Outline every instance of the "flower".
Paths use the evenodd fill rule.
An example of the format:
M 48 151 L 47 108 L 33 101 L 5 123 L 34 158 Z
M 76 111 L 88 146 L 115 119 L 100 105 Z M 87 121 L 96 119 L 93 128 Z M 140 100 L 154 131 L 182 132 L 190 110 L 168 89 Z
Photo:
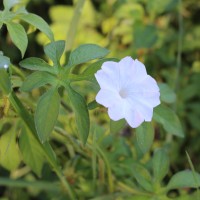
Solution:
M 152 77 L 147 74 L 145 66 L 138 59 L 134 60 L 130 57 L 126 57 L 118 62 L 108 61 L 103 63 L 101 69 L 97 71 L 95 75 L 96 79 L 99 84 L 101 88 L 96 97 L 96 101 L 100 104 L 108 108 L 108 114 L 111 119 L 115 121 L 125 118 L 127 122 L 131 127 L 135 128 L 139 126 L 143 121 L 151 121 L 153 114 L 153 108 L 160 104 L 160 95 L 159 88 L 156 82 Z

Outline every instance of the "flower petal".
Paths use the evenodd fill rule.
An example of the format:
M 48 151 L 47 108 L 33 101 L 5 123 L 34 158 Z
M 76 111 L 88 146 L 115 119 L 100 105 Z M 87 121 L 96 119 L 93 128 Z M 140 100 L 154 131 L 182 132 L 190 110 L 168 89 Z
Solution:
M 109 116 L 112 120 L 117 121 L 123 118 L 124 118 L 124 102 L 122 101 L 120 101 L 114 104 L 110 107 L 108 109 L 108 114 Z
M 95 75 L 95 77 L 100 86 L 101 89 L 105 89 L 116 90 L 116 86 L 117 87 L 116 85 L 118 84 L 117 82 L 119 81 L 115 80 L 114 79 L 114 78 L 109 75 L 102 70 L 99 70 Z
M 141 116 L 143 117 L 145 121 L 150 121 L 152 120 L 153 112 L 153 107 L 146 102 L 146 101 L 139 99 L 135 99 L 137 98 L 133 99 L 132 97 L 132 99 L 128 98 L 130 99 L 127 99 L 127 103 L 128 102 L 130 107 L 138 112 L 140 115 Z
M 122 87 L 126 87 L 126 85 L 127 85 L 133 80 L 134 76 L 134 63 L 135 61 L 129 56 L 128 56 L 124 58 L 119 62 L 120 76 L 120 86 Z
M 96 101 L 100 104 L 106 107 L 112 106 L 116 101 L 116 99 L 120 98 L 117 96 L 119 96 L 118 93 L 113 92 L 113 91 L 102 89 L 98 92 L 98 93 L 96 97 Z
M 136 111 L 138 110 L 133 110 L 132 108 L 126 107 L 126 109 L 125 118 L 129 125 L 133 128 L 135 128 L 139 126 L 144 120 L 144 119 L 141 115 L 141 114 Z
M 145 79 L 147 75 L 146 69 L 143 63 L 142 63 L 136 59 L 134 63 L 134 80 L 135 82 L 139 82 Z

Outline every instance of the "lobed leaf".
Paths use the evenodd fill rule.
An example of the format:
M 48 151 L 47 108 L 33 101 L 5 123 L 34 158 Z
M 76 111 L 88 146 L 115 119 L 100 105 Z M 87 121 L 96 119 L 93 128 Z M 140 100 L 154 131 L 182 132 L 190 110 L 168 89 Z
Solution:
M 22 25 L 15 23 L 14 23 L 10 21 L 6 23 L 8 31 L 10 35 L 11 39 L 16 46 L 21 52 L 22 57 L 24 56 L 28 43 L 28 41 L 26 33 Z
M 37 132 L 39 138 L 42 143 L 47 142 L 52 131 L 57 120 L 58 115 L 59 111 L 60 103 L 60 97 L 58 93 L 57 89 L 53 88 L 51 89 L 41 96 L 38 102 L 34 118 Z

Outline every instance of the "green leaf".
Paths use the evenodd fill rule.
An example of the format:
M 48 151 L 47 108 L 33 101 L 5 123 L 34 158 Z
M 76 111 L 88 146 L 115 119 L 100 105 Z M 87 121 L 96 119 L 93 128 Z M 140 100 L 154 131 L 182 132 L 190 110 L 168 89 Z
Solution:
M 155 151 L 153 157 L 152 161 L 153 163 L 153 169 L 154 181 L 157 182 L 161 181 L 166 175 L 168 173 L 169 167 L 169 158 L 167 154 L 164 149 L 159 149 Z
M 30 91 L 36 88 L 41 87 L 47 84 L 56 85 L 57 83 L 57 81 L 54 76 L 46 72 L 42 72 L 38 71 L 36 72 L 35 72 L 28 76 L 24 82 L 23 83 L 20 89 L 22 91 Z
M 193 172 L 189 170 L 186 170 L 179 172 L 172 176 L 172 177 L 169 182 L 167 186 L 168 190 L 174 189 L 187 188 L 193 188 L 200 187 L 200 174 L 196 172 L 193 173 Z M 193 177 L 195 176 L 196 178 Z
M 99 107 L 99 105 L 96 101 L 96 100 L 91 101 L 93 102 L 88 103 L 87 108 L 88 106 L 88 110 L 92 110 L 98 107 Z
M 2 135 L 0 139 L 0 165 L 7 169 L 11 171 L 15 169 L 19 166 L 21 160 L 19 152 L 19 150 L 17 147 L 15 131 L 12 128 L 11 131 Z M 14 153 L 14 157 L 13 155 Z
M 39 138 L 42 143 L 46 142 L 48 140 L 51 133 L 57 120 L 58 115 L 59 111 L 60 103 L 60 97 L 58 93 L 57 89 L 52 88 L 40 97 L 39 102 L 38 102 L 34 118 L 35 120 L 35 124 L 37 132 Z
M 110 132 L 112 133 L 116 133 L 123 129 L 125 127 L 126 123 L 125 119 L 123 119 L 116 121 L 110 120 Z
M 3 0 L 3 4 L 5 8 L 9 10 L 11 8 L 15 5 L 19 3 L 19 0 Z
M 146 25 L 148 26 L 139 26 L 135 29 L 134 34 L 134 47 L 137 48 L 149 48 L 151 47 L 156 43 L 157 39 L 157 30 L 155 26 L 151 25 Z
M 100 70 L 101 67 L 103 63 L 107 61 L 112 61 L 117 62 L 120 60 L 113 58 L 104 58 L 106 59 L 102 59 L 94 63 L 93 63 L 86 68 L 81 75 L 86 76 L 84 77 L 88 76 L 88 80 L 90 76 L 91 78 L 95 76 L 93 75 L 99 70 Z
M 12 91 L 12 88 L 10 79 L 8 74 L 5 69 L 0 69 L 0 89 L 3 93 L 8 94 Z
M 89 115 L 86 102 L 85 101 L 83 97 L 78 93 L 72 89 L 70 85 L 69 84 L 66 88 L 68 93 L 69 98 L 72 105 L 73 109 L 75 113 L 76 121 L 79 135 L 82 142 L 84 144 L 86 143 L 89 133 L 90 124 Z
M 2 55 L 1 53 L 0 56 L 0 69 L 3 68 L 4 70 L 5 65 L 9 66 L 10 64 L 10 58 L 7 57 Z
M 168 103 L 174 103 L 176 100 L 176 94 L 174 92 L 167 84 L 162 83 L 157 85 L 159 85 L 160 92 L 160 96 L 162 101 Z
M 44 153 L 38 140 L 34 137 L 33 136 L 27 128 L 23 128 L 19 139 L 19 146 L 23 159 L 24 162 L 29 166 L 30 166 L 33 171 L 39 176 L 41 176 L 42 169 L 45 159 Z
M 90 61 L 95 59 L 102 58 L 108 54 L 109 52 L 108 50 L 97 45 L 93 44 L 83 44 L 85 45 L 81 45 L 73 51 L 71 53 L 69 59 L 69 64 L 68 62 L 67 66 L 73 66 Z
M 24 21 L 32 25 L 38 29 L 42 32 L 52 41 L 54 41 L 54 36 L 48 24 L 41 17 L 35 14 L 29 13 L 28 14 L 20 15 L 19 18 Z
M 28 41 L 26 33 L 22 25 L 15 23 L 11 22 L 7 22 L 9 23 L 6 23 L 8 31 L 10 35 L 11 39 L 16 46 L 21 52 L 22 57 L 23 57 L 27 47 L 28 43 Z
M 144 154 L 150 150 L 148 149 L 150 149 L 154 139 L 154 129 L 151 123 L 144 122 L 143 124 L 136 129 L 136 137 L 138 145 L 141 150 Z
M 53 63 L 57 66 L 59 66 L 59 62 L 62 55 L 64 51 L 65 45 L 65 41 L 61 40 L 59 41 L 52 42 L 48 44 L 44 47 L 45 54 L 53 61 Z
M 139 184 L 146 190 L 151 192 L 153 191 L 153 187 L 151 182 L 151 178 L 150 174 L 146 168 L 139 164 L 134 163 L 133 166 L 133 174 Z
M 184 137 L 184 133 L 180 122 L 178 117 L 177 116 L 174 111 L 167 107 L 161 104 L 162 105 L 157 106 L 154 110 L 154 112 L 153 119 L 157 122 L 163 125 L 164 128 L 167 133 L 175 135 L 180 137 Z
M 55 69 L 56 71 L 56 68 L 54 68 L 47 63 L 43 60 L 39 58 L 33 57 L 29 57 L 31 58 L 27 58 L 22 61 L 19 63 L 21 67 L 31 70 L 44 71 L 49 72 L 54 74 L 56 73 Z

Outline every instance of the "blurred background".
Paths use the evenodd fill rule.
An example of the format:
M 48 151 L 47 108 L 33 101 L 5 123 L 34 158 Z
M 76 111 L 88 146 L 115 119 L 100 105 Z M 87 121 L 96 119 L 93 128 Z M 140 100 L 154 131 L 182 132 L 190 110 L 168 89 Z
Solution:
M 159 83 L 167 83 L 171 89 L 175 91 L 176 95 L 176 101 L 169 102 L 169 106 L 176 111 L 184 128 L 185 136 L 183 139 L 175 137 L 168 137 L 165 132 L 161 131 L 159 127 L 155 126 L 156 133 L 152 149 L 161 146 L 166 145 L 170 146 L 170 174 L 189 167 L 185 152 L 186 150 L 189 154 L 196 170 L 200 171 L 200 67 L 200 1 L 192 0 L 90 0 L 86 0 L 73 47 L 74 48 L 81 44 L 92 43 L 108 48 L 111 52 L 107 57 L 120 59 L 128 55 L 138 59 L 144 63 L 149 74 L 153 76 Z M 56 40 L 65 40 L 69 29 L 74 10 L 74 2 L 70 0 L 26 0 L 27 10 L 44 18 L 50 25 Z M 72 184 L 76 181 L 81 185 L 79 188 L 87 200 L 87 191 L 90 186 L 87 182 L 89 178 L 84 173 L 88 174 L 92 173 L 89 169 L 90 163 L 86 157 L 91 155 L 85 152 L 84 159 L 80 158 L 81 154 L 72 160 L 67 150 L 63 150 L 55 141 L 54 147 L 61 156 L 61 161 L 66 170 L 66 176 L 70 176 Z M 113 166 L 118 162 L 117 159 L 123 156 L 128 156 L 126 143 L 125 140 L 135 131 L 128 128 L 124 128 L 119 135 L 108 135 L 101 139 L 104 147 L 108 150 L 112 147 L 116 150 L 109 154 L 109 159 Z M 46 36 L 33 28 L 23 24 L 29 34 L 29 42 L 25 57 L 44 57 L 43 46 L 49 42 Z M 19 50 L 13 45 L 10 39 L 5 26 L 0 30 L 0 49 L 7 56 L 11 58 L 12 63 L 18 67 L 18 64 L 21 59 Z M 19 197 L 21 189 L 13 189 L 15 192 L 11 194 L 5 187 L 0 187 L 0 196 L 5 194 L 5 198 L 0 199 L 48 199 L 47 196 L 37 193 L 37 191 L 30 191 L 31 196 L 26 195 Z M 100 113 L 98 123 L 104 125 L 97 130 L 101 133 L 107 129 L 106 124 L 109 120 L 105 113 Z M 115 167 L 113 168 L 119 179 L 125 176 L 123 170 Z M 46 166 L 43 176 L 50 180 L 49 173 L 52 180 L 55 178 Z M 9 176 L 9 170 L 0 166 L 0 175 Z M 39 95 L 38 91 L 33 91 L 32 95 L 35 102 Z M 87 88 L 80 91 L 84 95 L 88 94 Z M 1 0 L 0 5 L 0 10 L 4 9 Z M 62 119 L 61 115 L 60 123 L 64 122 L 64 113 Z M 92 94 L 88 101 L 93 99 L 95 94 Z M 97 117 L 94 111 L 90 116 Z M 66 161 L 66 157 L 72 161 Z M 28 177 L 34 179 L 34 175 Z M 66 119 L 70 121 L 70 116 Z M 24 72 L 26 76 L 28 72 Z

